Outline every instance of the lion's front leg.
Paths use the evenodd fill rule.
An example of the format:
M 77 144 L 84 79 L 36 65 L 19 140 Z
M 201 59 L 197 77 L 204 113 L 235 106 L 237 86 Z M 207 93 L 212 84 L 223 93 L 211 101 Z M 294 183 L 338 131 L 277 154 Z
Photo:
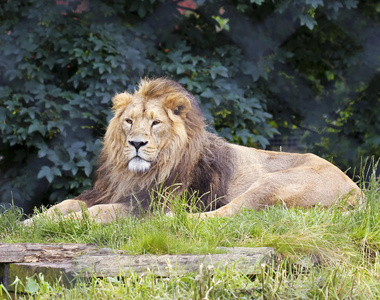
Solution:
M 85 216 L 90 218 L 92 220 L 101 223 L 109 223 L 124 217 L 129 214 L 129 210 L 125 204 L 98 204 L 100 205 L 95 205 L 85 210 L 81 210 L 76 212 L 73 212 L 65 216 L 65 218 L 82 220 Z
M 231 204 L 229 203 L 213 211 L 199 213 L 195 213 L 189 214 L 190 217 L 194 217 L 202 219 L 217 217 L 231 217 L 237 215 L 242 207 L 244 206 L 239 206 L 233 205 L 236 203 Z M 242 202 L 242 199 L 234 199 L 237 200 L 241 202 Z
M 58 204 L 53 206 L 44 212 L 40 214 L 36 215 L 31 218 L 24 221 L 23 225 L 29 226 L 33 224 L 34 220 L 43 217 L 55 218 L 59 215 L 63 215 L 65 216 L 73 212 L 79 212 L 83 209 L 81 208 L 86 206 L 85 202 L 79 200 L 67 199 L 69 200 L 65 200 Z

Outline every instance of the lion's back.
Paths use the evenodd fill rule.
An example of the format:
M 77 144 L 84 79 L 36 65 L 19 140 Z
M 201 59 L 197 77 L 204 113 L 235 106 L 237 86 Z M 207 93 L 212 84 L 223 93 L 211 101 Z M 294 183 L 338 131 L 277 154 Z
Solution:
M 243 146 L 230 144 L 235 156 L 234 175 L 229 186 L 228 197 L 230 202 L 244 193 L 254 185 L 261 186 L 265 190 L 268 186 L 266 183 L 269 177 L 273 186 L 283 187 L 281 192 L 278 192 L 280 196 L 285 194 L 285 189 L 290 193 L 299 194 L 300 188 L 306 192 L 309 196 L 314 190 L 322 194 L 317 197 L 321 198 L 323 204 L 323 192 L 325 195 L 344 194 L 354 190 L 356 194 L 360 193 L 358 186 L 345 174 L 340 169 L 329 162 L 313 154 L 309 153 L 302 154 L 261 150 Z M 298 179 L 293 180 L 293 176 Z M 288 184 L 294 181 L 294 184 Z M 317 191 L 314 187 L 318 187 Z

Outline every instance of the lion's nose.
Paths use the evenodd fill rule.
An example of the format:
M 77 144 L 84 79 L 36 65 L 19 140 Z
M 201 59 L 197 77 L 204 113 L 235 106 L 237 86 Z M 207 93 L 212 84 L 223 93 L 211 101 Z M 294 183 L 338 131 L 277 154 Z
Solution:
M 142 147 L 146 145 L 147 145 L 148 142 L 147 141 L 143 142 L 145 141 L 129 141 L 129 144 L 134 147 L 135 147 L 136 151 L 137 151 Z

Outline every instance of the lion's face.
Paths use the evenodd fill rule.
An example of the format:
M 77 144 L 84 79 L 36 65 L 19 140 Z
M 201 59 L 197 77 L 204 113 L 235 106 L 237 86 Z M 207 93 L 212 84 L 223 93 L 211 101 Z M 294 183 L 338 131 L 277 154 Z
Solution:
M 114 118 L 110 121 L 105 138 L 105 146 L 107 146 L 107 152 L 114 162 L 114 164 L 122 167 L 127 165 L 128 170 L 134 173 L 146 173 L 155 166 L 159 169 L 163 166 L 168 167 L 178 165 L 174 158 L 176 149 L 185 149 L 188 138 L 185 122 L 191 106 L 190 102 L 187 97 L 175 90 L 164 93 L 151 94 L 142 92 L 143 88 L 133 94 L 123 93 L 117 95 L 113 98 L 115 115 Z
M 131 172 L 145 172 L 149 170 L 152 164 L 156 161 L 161 149 L 165 147 L 171 137 L 173 121 L 169 118 L 167 111 L 162 106 L 160 100 L 152 100 L 146 103 L 137 97 L 128 105 L 121 117 L 123 123 L 122 127 L 125 135 L 124 153 L 128 162 L 128 167 Z

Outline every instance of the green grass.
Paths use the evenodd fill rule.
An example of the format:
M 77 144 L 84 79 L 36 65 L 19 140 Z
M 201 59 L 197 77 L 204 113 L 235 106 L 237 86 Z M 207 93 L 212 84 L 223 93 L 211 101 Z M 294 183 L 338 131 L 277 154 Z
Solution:
M 22 299 L 217 299 L 380 299 L 380 185 L 373 170 L 370 181 L 363 190 L 366 195 L 366 201 L 360 205 L 349 209 L 343 201 L 327 209 L 316 207 L 308 209 L 288 208 L 280 205 L 260 211 L 246 211 L 233 218 L 217 218 L 204 220 L 188 217 L 185 208 L 187 201 L 194 202 L 193 195 L 171 200 L 174 213 L 172 217 L 166 215 L 157 208 L 154 212 L 140 219 L 130 217 L 105 225 L 101 225 L 86 218 L 82 221 L 59 218 L 58 220 L 41 219 L 30 227 L 20 226 L 22 212 L 17 207 L 2 211 L 0 215 L 0 241 L 4 243 L 25 242 L 50 242 L 88 243 L 125 250 L 132 254 L 149 253 L 159 254 L 200 253 L 213 253 L 217 246 L 274 247 L 281 259 L 277 265 L 260 270 L 259 275 L 250 278 L 242 275 L 235 269 L 213 270 L 202 268 L 195 273 L 160 279 L 149 273 L 143 276 L 135 274 L 123 279 L 117 278 L 94 279 L 89 283 L 80 283 L 71 289 L 64 288 L 58 283 L 52 286 L 43 280 L 37 285 L 33 279 L 26 283 L 17 284 L 30 284 L 34 293 L 23 295 Z M 308 269 L 300 267 L 299 262 L 316 254 L 323 263 L 319 266 Z M 0 299 L 8 297 L 4 288 L 0 288 Z

